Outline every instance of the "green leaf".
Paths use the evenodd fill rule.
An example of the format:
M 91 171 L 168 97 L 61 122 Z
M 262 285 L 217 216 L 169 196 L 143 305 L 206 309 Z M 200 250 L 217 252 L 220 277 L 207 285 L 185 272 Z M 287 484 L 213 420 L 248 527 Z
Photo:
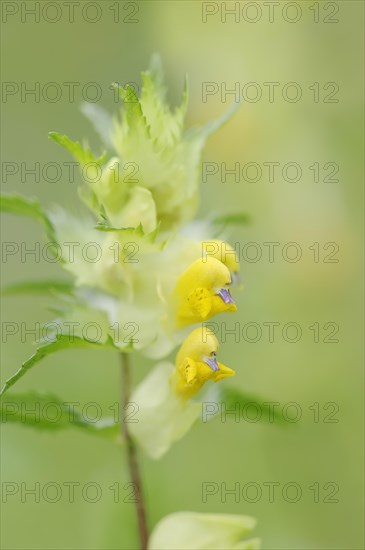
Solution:
M 128 227 L 116 228 L 108 225 L 107 219 L 102 221 L 95 227 L 98 231 L 107 232 L 123 232 L 139 237 L 145 237 L 151 243 L 155 243 L 158 236 L 160 232 L 161 222 L 159 222 L 155 229 L 149 233 L 144 233 L 143 227 L 141 223 L 136 227 Z
M 18 283 L 12 284 L 5 286 L 2 290 L 2 294 L 7 295 L 26 294 L 28 293 L 33 294 L 56 293 L 69 294 L 73 291 L 74 287 L 73 283 L 68 281 L 54 280 L 46 280 L 42 281 L 25 281 Z
M 237 212 L 239 213 L 234 213 L 222 215 L 215 218 L 212 221 L 213 224 L 226 226 L 229 225 L 248 225 L 251 221 L 250 216 L 246 213 Z
M 123 102 L 125 119 L 129 126 L 133 127 L 134 124 L 138 122 L 142 122 L 145 129 L 147 129 L 146 122 L 144 118 L 141 106 L 140 101 L 136 92 L 131 86 L 127 84 L 125 88 L 121 86 L 116 83 L 111 84 L 118 92 Z
M 184 124 L 184 119 L 186 114 L 188 99 L 188 85 L 187 78 L 185 79 L 181 105 L 172 110 L 166 100 L 167 89 L 164 80 L 164 74 L 160 57 L 157 55 L 153 55 L 151 61 L 148 71 L 142 73 L 142 86 L 140 102 L 143 113 L 147 120 L 152 139 L 159 143 L 163 148 L 166 143 L 171 144 L 177 144 L 180 139 Z
M 55 241 L 54 230 L 53 226 L 49 218 L 42 208 L 38 200 L 36 199 L 30 199 L 20 195 L 14 194 L 2 194 L 0 197 L 0 210 L 5 212 L 29 217 L 34 219 L 39 222 L 44 226 L 48 236 L 53 241 Z
M 69 335 L 57 335 L 53 341 L 45 343 L 38 347 L 33 355 L 26 361 L 22 365 L 15 374 L 6 381 L 0 392 L 0 396 L 1 396 L 33 367 L 37 363 L 50 354 L 66 349 L 87 348 L 99 349 L 108 348 L 115 348 L 110 337 L 106 342 L 102 344 L 94 342 L 77 337 L 73 337 Z
M 150 138 L 149 128 L 145 117 L 143 113 L 140 101 L 137 94 L 133 88 L 128 85 L 124 88 L 113 82 L 113 87 L 117 89 L 123 103 L 123 126 L 120 128 L 128 134 L 128 139 L 136 140 L 149 140 Z
M 49 137 L 69 151 L 73 155 L 75 159 L 79 161 L 82 166 L 89 163 L 96 163 L 101 166 L 105 162 L 107 155 L 105 151 L 98 159 L 93 155 L 89 148 L 85 148 L 77 141 L 73 141 L 65 135 L 63 135 L 57 132 L 49 132 Z
M 108 225 L 109 222 L 105 219 L 99 223 L 95 227 L 96 230 L 104 232 L 126 232 L 132 235 L 136 235 L 137 236 L 142 237 L 146 235 L 150 236 L 153 240 L 157 234 L 156 232 L 157 228 L 150 233 L 145 235 L 141 222 L 137 227 L 124 227 L 118 228 Z
M 95 227 L 96 230 L 104 232 L 124 232 L 137 233 L 141 236 L 145 235 L 144 234 L 143 229 L 141 224 L 137 227 L 124 227 L 118 228 L 106 225 L 103 223 L 101 223 L 96 226 Z
M 147 72 L 151 75 L 154 85 L 157 94 L 159 94 L 160 98 L 164 99 L 166 92 L 166 88 L 164 82 L 164 73 L 163 69 L 162 62 L 160 55 L 155 52 L 151 57 L 149 67 Z
M 283 426 L 288 424 L 286 420 L 281 413 L 278 405 L 275 406 L 278 402 L 272 399 L 266 399 L 253 394 L 247 393 L 234 387 L 222 384 L 218 389 L 218 398 L 216 398 L 214 402 L 218 404 L 224 403 L 226 411 L 235 411 L 237 409 L 240 413 L 241 417 L 244 421 L 244 414 L 242 417 L 242 411 L 247 410 L 247 418 L 255 418 L 257 414 L 257 422 L 266 422 Z M 235 419 L 235 414 L 227 414 L 228 419 Z M 212 418 L 219 416 L 220 411 Z M 252 411 L 250 411 L 250 407 L 252 407 Z
M 119 431 L 119 427 L 112 417 L 105 417 L 93 422 L 84 416 L 80 411 L 65 400 L 63 401 L 57 396 L 50 394 L 42 394 L 35 392 L 29 392 L 25 393 L 17 394 L 10 393 L 0 401 L 0 419 L 3 424 L 10 423 L 17 424 L 42 430 L 58 431 L 70 428 L 78 428 L 95 435 L 117 438 Z

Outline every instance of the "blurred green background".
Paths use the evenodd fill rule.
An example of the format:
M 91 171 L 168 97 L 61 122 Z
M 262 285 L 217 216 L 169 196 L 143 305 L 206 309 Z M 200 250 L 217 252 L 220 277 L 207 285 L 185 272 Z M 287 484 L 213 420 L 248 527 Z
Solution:
M 98 81 L 103 93 L 100 103 L 110 111 L 117 111 L 109 83 L 139 82 L 139 72 L 147 67 L 151 54 L 159 51 L 164 62 L 172 105 L 178 101 L 185 73 L 190 77 L 189 125 L 204 123 L 220 115 L 235 98 L 231 95 L 224 104 L 219 93 L 202 102 L 202 82 L 215 82 L 233 89 L 235 83 L 259 82 L 263 97 L 255 103 L 244 102 L 235 117 L 209 141 L 204 157 L 206 162 L 233 163 L 297 162 L 304 172 L 299 182 L 286 182 L 279 167 L 274 182 L 269 182 L 265 170 L 260 181 L 221 181 L 220 172 L 202 184 L 201 216 L 213 212 L 246 211 L 253 217 L 251 225 L 232 232 L 231 243 L 260 242 L 264 257 L 255 263 L 242 261 L 243 293 L 234 292 L 240 311 L 224 320 L 229 330 L 237 322 L 281 322 L 274 343 L 269 342 L 266 330 L 256 344 L 228 336 L 220 351 L 220 360 L 236 370 L 235 384 L 242 389 L 279 403 L 297 402 L 303 413 L 297 424 L 214 422 L 197 426 L 158 463 L 141 456 L 151 526 L 168 513 L 180 510 L 243 513 L 259 518 L 255 533 L 263 539 L 263 549 L 362 549 L 363 545 L 363 507 L 362 234 L 362 185 L 363 3 L 356 1 L 336 2 L 296 2 L 303 12 L 299 21 L 291 24 L 282 16 L 295 17 L 281 1 L 272 23 L 261 1 L 262 16 L 253 24 L 254 10 L 222 21 L 222 4 L 210 3 L 219 12 L 202 21 L 202 2 L 138 1 L 137 23 L 122 22 L 134 9 L 134 3 L 97 2 L 103 14 L 97 23 L 83 22 L 78 5 L 73 23 L 69 23 L 65 5 L 59 22 L 21 20 L 21 12 L 2 20 L 2 81 L 28 85 L 60 82 L 64 94 L 58 102 L 22 100 L 20 93 L 3 97 L 3 162 L 27 163 L 68 162 L 70 157 L 47 138 L 47 131 L 56 130 L 77 139 L 89 136 L 91 145 L 99 151 L 99 138 L 79 110 L 82 85 Z M 2 511 L 2 547 L 8 549 L 96 549 L 137 547 L 133 503 L 114 503 L 110 485 L 129 481 L 123 451 L 107 441 L 73 430 L 52 434 L 10 425 L 2 428 L 2 481 L 32 483 L 97 482 L 104 492 L 98 503 L 84 502 L 76 490 L 75 502 L 35 503 L 31 496 L 23 504 L 19 495 L 9 498 Z M 114 352 L 78 351 L 51 356 L 20 381 L 17 390 L 51 391 L 66 401 L 101 403 L 105 412 L 118 398 L 118 363 Z M 76 212 L 76 183 L 33 181 L 31 176 L 22 184 L 19 175 L 3 178 L 3 190 L 38 197 L 44 206 L 58 202 Z M 52 319 L 44 297 L 5 297 L 1 320 L 32 324 Z M 20 261 L 19 255 L 3 264 L 3 283 L 61 275 L 58 265 Z M 256 503 L 230 496 L 222 503 L 221 492 L 202 502 L 202 482 L 226 483 L 228 488 L 252 482 L 260 484 L 263 495 Z M 31 335 L 23 344 L 18 334 L 3 345 L 2 382 L 33 352 Z M 9 216 L 3 218 L 3 240 L 31 243 L 42 238 L 42 231 L 31 221 Z M 295 241 L 303 248 L 303 258 L 295 264 L 282 260 L 282 244 Z M 299 343 L 287 343 L 281 336 L 281 327 L 288 322 L 298 322 L 303 332 Z M 284 100 L 280 92 L 286 82 L 297 82 L 302 88 L 303 98 L 294 104 Z M 304 493 L 298 503 L 285 502 L 280 489 L 287 482 L 299 483 Z M 328 322 L 339 324 L 338 343 L 324 343 L 323 325 Z M 338 183 L 324 182 L 323 164 L 334 161 L 339 166 Z M 339 243 L 338 263 L 324 263 L 324 243 Z M 338 404 L 337 423 L 325 423 L 323 406 L 330 401 Z M 136 356 L 135 381 L 142 379 L 153 363 Z M 337 103 L 325 103 L 327 82 L 338 83 Z M 329 482 L 338 484 L 337 502 L 324 502 Z M 270 503 L 263 482 L 280 482 L 274 501 Z M 264 242 L 279 242 L 274 262 L 270 264 Z M 271 104 L 264 82 L 280 82 Z M 71 103 L 64 82 L 80 82 Z M 309 326 L 318 321 L 321 327 L 320 342 L 316 344 Z M 321 164 L 320 181 L 315 183 L 309 165 Z M 320 262 L 314 262 L 310 245 L 320 243 Z M 311 86 L 317 81 L 321 89 L 318 103 L 314 101 Z M 320 483 L 320 502 L 314 502 L 312 484 Z M 321 420 L 314 423 L 312 405 L 318 402 Z M 120 21 L 114 23 L 111 5 L 120 7 Z M 324 17 L 340 19 L 337 23 L 324 23 Z M 56 17 L 49 7 L 48 19 Z

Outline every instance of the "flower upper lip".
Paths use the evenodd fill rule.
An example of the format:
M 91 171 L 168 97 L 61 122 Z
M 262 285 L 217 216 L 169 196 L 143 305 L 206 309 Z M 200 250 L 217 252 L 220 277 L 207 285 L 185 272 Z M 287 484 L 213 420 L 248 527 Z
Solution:
M 225 304 L 233 304 L 235 303 L 231 295 L 229 290 L 225 288 L 221 288 L 218 292 L 217 294 L 219 295 Z

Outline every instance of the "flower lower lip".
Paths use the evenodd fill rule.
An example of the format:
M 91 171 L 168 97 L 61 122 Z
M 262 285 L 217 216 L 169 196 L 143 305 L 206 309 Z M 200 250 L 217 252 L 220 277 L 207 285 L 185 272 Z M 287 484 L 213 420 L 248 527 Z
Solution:
M 204 360 L 205 363 L 215 372 L 219 371 L 219 367 L 217 361 L 215 357 L 206 357 Z
M 231 295 L 229 290 L 223 288 L 219 290 L 218 294 L 221 298 L 225 304 L 233 304 L 235 303 Z

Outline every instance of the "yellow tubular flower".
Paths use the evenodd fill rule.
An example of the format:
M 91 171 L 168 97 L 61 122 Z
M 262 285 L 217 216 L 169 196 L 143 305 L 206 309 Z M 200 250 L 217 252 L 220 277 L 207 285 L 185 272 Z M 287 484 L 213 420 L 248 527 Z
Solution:
M 227 267 L 220 261 L 210 256 L 206 256 L 197 260 L 191 264 L 187 270 L 182 274 L 177 283 L 175 293 L 175 301 L 177 309 L 177 323 L 179 327 L 194 323 L 201 322 L 206 320 L 221 312 L 228 311 L 232 312 L 238 310 L 230 294 L 229 287 L 231 284 L 231 275 Z
M 176 358 L 176 370 L 172 378 L 172 384 L 174 385 L 176 393 L 184 400 L 189 399 L 200 390 L 205 383 L 209 380 L 218 381 L 236 374 L 233 370 L 216 361 L 216 356 L 218 349 L 218 341 L 214 333 L 205 327 L 199 327 L 190 333 L 184 342 L 179 351 Z

